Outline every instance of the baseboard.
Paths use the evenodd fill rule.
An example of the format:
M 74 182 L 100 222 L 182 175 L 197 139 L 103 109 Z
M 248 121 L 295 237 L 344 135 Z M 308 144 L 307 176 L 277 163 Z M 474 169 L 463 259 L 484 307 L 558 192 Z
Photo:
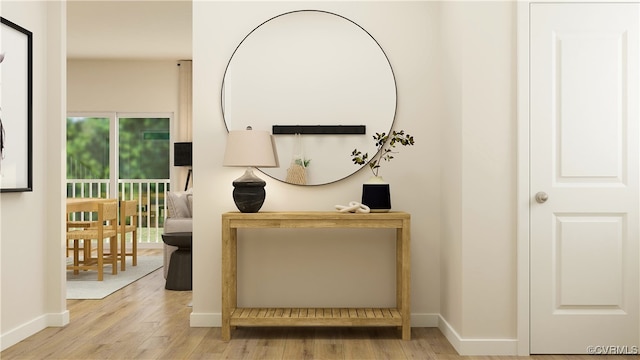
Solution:
M 45 314 L 3 334 L 0 335 L 0 351 L 3 351 L 8 348 L 27 338 L 48 327 L 61 327 L 67 325 L 70 320 L 69 310 L 63 312 L 58 314 Z
M 190 315 L 190 327 L 221 327 L 222 321 L 221 313 L 198 313 L 192 312 Z
M 62 327 L 67 325 L 70 321 L 70 314 L 69 310 L 65 310 L 64 312 L 57 314 L 48 314 L 48 327 Z
M 462 338 L 450 324 L 440 315 L 438 327 L 443 334 L 459 354 L 463 356 L 473 355 L 476 356 L 488 355 L 499 356 L 516 356 L 518 353 L 518 343 L 517 339 L 468 339 Z

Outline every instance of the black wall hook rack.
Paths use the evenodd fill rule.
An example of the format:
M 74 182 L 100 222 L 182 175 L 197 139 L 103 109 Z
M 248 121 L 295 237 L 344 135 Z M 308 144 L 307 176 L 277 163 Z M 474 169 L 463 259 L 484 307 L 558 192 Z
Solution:
M 272 134 L 276 135 L 291 134 L 296 134 L 333 135 L 366 135 L 366 125 L 272 125 Z

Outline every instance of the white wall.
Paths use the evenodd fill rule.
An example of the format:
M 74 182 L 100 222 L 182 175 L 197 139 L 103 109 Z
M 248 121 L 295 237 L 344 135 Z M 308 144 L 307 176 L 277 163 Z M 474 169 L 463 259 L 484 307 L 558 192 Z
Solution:
M 195 222 L 195 243 L 202 251 L 196 253 L 196 273 L 192 321 L 194 325 L 217 324 L 220 305 L 219 264 L 204 259 L 219 259 L 219 223 L 215 221 L 221 211 L 234 210 L 230 195 L 209 189 L 231 189 L 230 182 L 238 175 L 220 166 L 224 143 L 206 140 L 225 135 L 217 99 L 226 60 L 237 43 L 256 24 L 282 12 L 302 8 L 317 8 L 336 12 L 352 19 L 371 32 L 388 54 L 398 80 L 398 115 L 396 127 L 411 131 L 419 144 L 413 149 L 404 149 L 392 165 L 395 173 L 383 175 L 391 182 L 395 208 L 412 212 L 412 309 L 414 325 L 434 324 L 432 314 L 440 313 L 440 327 L 461 353 L 516 354 L 515 207 L 515 4 L 508 2 L 474 2 L 278 3 L 266 2 L 238 4 L 223 3 L 198 3 L 194 15 L 194 93 L 195 164 L 199 175 L 212 182 L 204 189 L 196 187 Z M 240 302 L 244 305 L 312 305 L 324 301 L 329 307 L 341 301 L 331 302 L 337 292 L 354 304 L 386 304 L 390 299 L 386 295 L 392 286 L 385 274 L 391 271 L 392 260 L 383 256 L 391 250 L 381 242 L 365 248 L 371 261 L 352 263 L 341 258 L 324 267 L 307 254 L 311 253 L 322 259 L 335 259 L 335 250 L 354 252 L 359 243 L 351 244 L 343 239 L 328 240 L 319 245 L 310 240 L 299 246 L 290 235 L 260 236 L 248 232 L 240 245 Z M 359 197 L 360 183 L 367 177 L 365 171 L 343 181 L 318 188 L 300 188 L 268 180 L 266 210 L 328 210 L 333 204 Z M 355 281 L 345 275 L 369 266 L 370 277 L 357 278 L 358 288 L 345 294 L 346 283 Z M 320 278 L 319 274 L 332 280 L 332 287 L 324 287 L 321 295 L 312 287 Z M 224 33 L 225 37 L 212 40 L 207 34 Z M 312 267 L 308 272 L 297 263 Z M 295 283 L 297 291 L 288 290 Z M 318 234 L 308 235 L 317 240 Z
M 91 60 L 69 59 L 68 64 L 67 80 L 68 90 L 68 112 L 87 111 L 151 112 L 166 112 L 177 113 L 178 105 L 178 70 L 177 61 L 164 60 Z
M 443 125 L 442 210 L 442 272 L 441 315 L 444 320 L 440 327 L 461 354 L 516 354 L 516 283 L 515 279 L 516 223 L 516 181 L 515 50 L 515 4 L 510 2 L 447 2 L 442 5 L 442 35 L 445 77 L 443 84 L 446 94 L 446 121 Z
M 220 88 L 226 64 L 234 49 L 246 34 L 263 21 L 287 11 L 302 9 L 317 9 L 335 12 L 354 21 L 371 33 L 386 52 L 394 69 L 398 88 L 398 107 L 395 129 L 404 129 L 416 137 L 414 148 L 404 148 L 392 163 L 385 165 L 381 173 L 391 184 L 393 208 L 412 213 L 412 310 L 414 326 L 435 326 L 439 307 L 439 249 L 440 127 L 437 33 L 437 3 L 424 2 L 195 2 L 193 15 L 194 73 L 194 280 L 192 326 L 219 326 L 221 306 L 220 289 L 220 214 L 236 210 L 231 196 L 233 180 L 241 175 L 242 169 L 221 167 L 226 133 L 220 107 Z M 362 232 L 335 231 L 328 235 L 320 231 L 302 230 L 293 232 L 275 231 L 242 233 L 239 248 L 239 301 L 241 305 L 325 306 L 390 305 L 394 303 L 394 268 L 393 233 L 372 231 Z M 267 198 L 262 210 L 333 210 L 335 204 L 343 204 L 361 197 L 361 184 L 371 176 L 365 168 L 351 177 L 333 184 L 309 187 L 293 186 L 263 176 L 267 184 Z
M 2 350 L 48 326 L 62 326 L 69 321 L 64 292 L 64 277 L 63 234 L 63 189 L 62 182 L 64 151 L 62 132 L 64 122 L 65 88 L 64 82 L 65 70 L 65 19 L 64 2 L 24 2 L 2 1 L 1 15 L 33 32 L 33 192 L 0 194 L 0 314 L 0 341 Z M 3 93 L 3 101 L 10 101 L 11 93 Z
M 461 329 L 462 323 L 462 303 L 463 299 L 462 278 L 462 178 L 463 174 L 462 169 L 462 64 L 464 60 L 462 52 L 460 29 L 464 29 L 464 22 L 460 21 L 451 7 L 442 5 L 440 18 L 442 69 L 443 109 L 443 117 L 441 127 L 441 201 L 440 205 L 441 217 L 441 244 L 440 262 L 441 266 L 440 311 L 443 322 L 447 322 L 452 329 Z

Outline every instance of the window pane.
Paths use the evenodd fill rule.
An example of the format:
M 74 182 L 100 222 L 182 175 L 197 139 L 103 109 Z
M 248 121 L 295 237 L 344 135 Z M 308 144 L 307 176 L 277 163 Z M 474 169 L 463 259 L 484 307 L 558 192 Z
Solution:
M 109 179 L 109 118 L 77 117 L 69 117 L 67 120 L 67 179 Z
M 170 151 L 170 146 L 169 133 L 170 123 L 169 118 L 119 118 L 119 179 L 169 179 Z

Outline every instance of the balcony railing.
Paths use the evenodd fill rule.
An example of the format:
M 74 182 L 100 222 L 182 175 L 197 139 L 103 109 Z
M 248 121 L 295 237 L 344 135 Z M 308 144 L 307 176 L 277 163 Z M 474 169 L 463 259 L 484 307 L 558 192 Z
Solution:
M 143 244 L 160 244 L 163 242 L 161 236 L 167 214 L 166 209 L 166 192 L 170 190 L 169 179 L 122 179 L 118 181 L 118 199 L 123 200 L 137 200 L 138 204 L 139 223 L 138 236 L 138 243 Z M 105 198 L 109 196 L 110 192 L 110 184 L 108 179 L 67 179 L 67 197 L 71 198 L 78 197 L 98 197 Z M 80 218 L 85 214 L 79 214 Z

